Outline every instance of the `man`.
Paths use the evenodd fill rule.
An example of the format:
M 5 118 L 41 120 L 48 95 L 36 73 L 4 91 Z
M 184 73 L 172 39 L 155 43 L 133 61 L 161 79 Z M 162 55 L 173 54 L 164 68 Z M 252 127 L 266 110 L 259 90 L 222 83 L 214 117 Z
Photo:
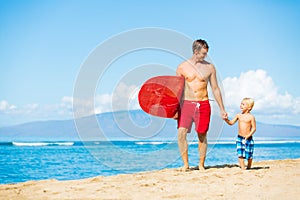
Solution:
M 207 139 L 206 134 L 208 130 L 209 126 L 211 110 L 210 107 L 207 87 L 209 82 L 216 101 L 220 109 L 222 118 L 226 120 L 227 116 L 224 107 L 221 92 L 217 82 L 215 67 L 210 63 L 204 60 L 207 55 L 209 47 L 205 40 L 200 39 L 193 42 L 193 54 L 191 58 L 180 64 L 177 69 L 176 74 L 185 78 L 185 84 L 182 107 L 178 115 L 178 144 L 180 152 L 184 165 L 182 169 L 184 171 L 189 170 L 188 155 L 188 145 L 186 137 L 191 130 L 193 120 L 195 124 L 195 129 L 198 135 L 199 142 L 198 143 L 198 148 L 200 156 L 199 166 L 199 170 L 204 170 L 204 164 L 206 156 L 207 144 Z

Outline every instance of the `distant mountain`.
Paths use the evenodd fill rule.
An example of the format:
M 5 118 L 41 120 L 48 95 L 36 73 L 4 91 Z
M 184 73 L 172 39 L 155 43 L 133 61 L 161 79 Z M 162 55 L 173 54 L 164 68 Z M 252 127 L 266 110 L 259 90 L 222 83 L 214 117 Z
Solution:
M 96 115 L 96 119 L 92 116 L 80 119 L 77 123 L 77 129 L 76 128 L 74 120 L 59 120 L 39 121 L 12 126 L 0 128 L 0 141 L 4 142 L 15 141 L 68 141 L 91 140 L 150 140 L 176 140 L 177 134 L 177 125 L 176 120 L 153 117 L 145 113 L 141 110 L 134 110 L 130 111 L 125 111 L 106 113 Z M 275 138 L 286 137 L 300 137 L 300 126 L 282 125 L 275 125 L 265 124 L 257 122 L 257 130 L 254 136 Z M 237 133 L 237 125 L 229 126 L 220 121 L 217 123 L 211 123 L 209 135 L 217 137 L 234 137 Z
M 256 137 L 268 137 L 272 138 L 289 137 L 300 137 L 300 126 L 286 125 L 282 125 L 268 124 L 257 122 L 257 126 L 255 134 Z M 237 124 L 233 126 L 224 125 L 224 127 L 222 131 L 222 136 L 227 137 L 232 135 L 231 133 L 233 132 L 237 134 Z
M 56 141 L 75 140 L 75 141 L 79 140 L 73 120 L 66 120 L 56 121 L 52 120 L 50 121 L 39 121 L 22 124 L 13 126 L 0 128 L 0 141 L 46 141 L 51 140 Z

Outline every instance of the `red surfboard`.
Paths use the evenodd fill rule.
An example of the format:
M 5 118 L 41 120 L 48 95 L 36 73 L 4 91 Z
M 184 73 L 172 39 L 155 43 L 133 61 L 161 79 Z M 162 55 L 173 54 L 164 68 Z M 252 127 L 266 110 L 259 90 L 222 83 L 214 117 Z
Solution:
M 180 107 L 181 99 L 184 87 L 184 78 L 180 76 L 157 76 L 147 80 L 142 86 L 139 92 L 138 97 L 139 103 L 141 107 L 145 112 L 150 114 L 156 116 L 167 118 L 171 118 L 174 117 Z

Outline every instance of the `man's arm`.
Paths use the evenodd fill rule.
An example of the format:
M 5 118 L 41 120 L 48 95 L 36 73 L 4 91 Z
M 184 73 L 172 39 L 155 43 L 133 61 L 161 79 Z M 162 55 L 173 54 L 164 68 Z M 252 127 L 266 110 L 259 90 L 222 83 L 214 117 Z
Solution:
M 182 66 L 181 65 L 182 64 L 178 65 L 176 72 L 176 76 L 183 76 L 182 72 L 182 68 L 181 70 Z M 178 118 L 178 112 L 176 112 L 176 113 L 173 117 L 173 119 L 177 120 Z
M 213 94 L 217 102 L 221 112 L 221 117 L 224 119 L 226 119 L 228 114 L 227 114 L 225 110 L 221 93 L 220 89 L 217 82 L 216 73 L 215 67 L 211 64 L 212 72 L 212 73 L 209 80 L 210 80 L 210 84 L 212 89 Z
M 176 71 L 176 75 L 179 76 L 183 76 L 182 71 L 182 64 L 179 64 Z

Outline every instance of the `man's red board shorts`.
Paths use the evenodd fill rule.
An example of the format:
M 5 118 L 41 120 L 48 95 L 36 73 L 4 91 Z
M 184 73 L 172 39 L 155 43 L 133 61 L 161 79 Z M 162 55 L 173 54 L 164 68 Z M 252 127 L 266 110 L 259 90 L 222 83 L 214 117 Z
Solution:
M 178 128 L 184 128 L 188 129 L 188 132 L 191 132 L 192 123 L 194 122 L 195 124 L 195 129 L 197 133 L 201 134 L 205 134 L 208 130 L 210 121 L 211 109 L 210 105 L 209 100 L 199 101 L 184 100 L 182 106 L 181 110 L 179 111 L 178 124 Z

